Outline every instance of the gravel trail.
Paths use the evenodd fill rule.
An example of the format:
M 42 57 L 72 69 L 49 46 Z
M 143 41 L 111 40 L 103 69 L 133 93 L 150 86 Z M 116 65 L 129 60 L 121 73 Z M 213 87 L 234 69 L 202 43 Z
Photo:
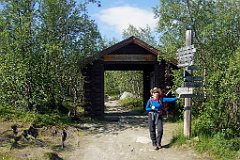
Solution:
M 106 111 L 106 117 L 109 121 L 99 125 L 95 125 L 95 129 L 90 129 L 87 134 L 80 138 L 80 144 L 78 148 L 72 152 L 68 159 L 71 160 L 210 160 L 210 158 L 202 155 L 197 154 L 192 150 L 186 147 L 177 148 L 170 145 L 170 142 L 177 128 L 182 127 L 175 123 L 164 123 L 164 133 L 162 143 L 163 148 L 157 151 L 152 148 L 147 126 L 147 119 L 146 115 L 131 114 L 127 112 L 125 113 L 116 101 L 112 101 L 105 104 L 107 106 Z M 93 127 L 89 124 L 93 128 Z

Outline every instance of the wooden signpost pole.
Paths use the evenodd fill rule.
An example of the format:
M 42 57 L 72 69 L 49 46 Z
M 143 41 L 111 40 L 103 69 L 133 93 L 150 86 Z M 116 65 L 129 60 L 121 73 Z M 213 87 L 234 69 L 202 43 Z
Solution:
M 187 30 L 186 33 L 186 42 L 184 47 L 178 49 L 177 51 L 178 65 L 176 66 L 180 67 L 178 68 L 185 67 L 184 73 L 183 75 L 184 83 L 183 87 L 178 88 L 176 91 L 180 96 L 180 98 L 185 98 L 185 102 L 184 107 L 185 108 L 184 115 L 184 136 L 188 137 L 188 139 L 191 135 L 191 126 L 192 116 L 191 112 L 192 104 L 192 99 L 191 99 L 194 95 L 193 89 L 196 88 L 203 87 L 203 82 L 202 84 L 203 78 L 201 77 L 197 77 L 193 76 L 193 70 L 197 70 L 197 66 L 193 65 L 194 63 L 194 54 L 196 53 L 196 49 L 193 44 L 192 35 L 192 30 Z
M 185 102 L 184 109 L 185 107 L 184 114 L 184 135 L 189 138 L 191 134 L 191 119 L 192 121 L 191 109 L 192 105 L 191 107 L 192 99 L 190 98 L 185 98 Z M 188 46 L 192 45 L 192 30 L 187 30 L 186 33 L 186 46 Z M 188 72 L 191 76 L 192 74 L 192 70 L 187 70 L 187 66 L 186 68 L 186 72 Z M 186 81 L 184 84 L 184 87 L 186 87 Z

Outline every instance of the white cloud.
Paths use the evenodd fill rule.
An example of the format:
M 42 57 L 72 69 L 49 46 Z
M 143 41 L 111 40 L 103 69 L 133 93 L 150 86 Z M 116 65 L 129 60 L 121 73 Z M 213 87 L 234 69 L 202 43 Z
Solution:
M 117 30 L 117 32 L 121 34 L 123 30 L 123 29 L 127 29 L 130 24 L 138 28 L 138 27 L 145 28 L 147 24 L 148 25 L 153 29 L 155 28 L 157 24 L 157 20 L 155 19 L 154 18 L 154 14 L 150 11 L 134 7 L 128 6 L 121 6 L 117 7 L 114 7 L 105 9 L 99 12 L 99 13 L 96 17 L 103 25 L 111 30 Z

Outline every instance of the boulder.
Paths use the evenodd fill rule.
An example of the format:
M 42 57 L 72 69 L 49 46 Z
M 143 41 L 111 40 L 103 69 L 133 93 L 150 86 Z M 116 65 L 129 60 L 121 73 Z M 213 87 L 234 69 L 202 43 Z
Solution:
M 128 92 L 123 92 L 123 93 L 120 97 L 120 101 L 121 99 L 130 98 L 134 98 L 135 97 L 132 93 Z

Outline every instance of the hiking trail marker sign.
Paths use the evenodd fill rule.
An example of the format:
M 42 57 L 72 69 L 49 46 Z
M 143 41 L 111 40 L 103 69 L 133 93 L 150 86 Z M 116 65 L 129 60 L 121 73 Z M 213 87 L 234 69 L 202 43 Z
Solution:
M 185 87 L 179 87 L 181 88 L 177 88 L 176 92 L 180 95 L 180 98 L 191 98 L 193 95 L 193 88 Z
M 194 55 L 196 52 L 196 47 L 195 49 L 194 45 L 188 45 L 186 46 L 181 48 L 177 50 L 177 57 L 179 64 L 176 66 L 181 67 L 186 67 L 192 65 L 193 65 L 194 61 Z

